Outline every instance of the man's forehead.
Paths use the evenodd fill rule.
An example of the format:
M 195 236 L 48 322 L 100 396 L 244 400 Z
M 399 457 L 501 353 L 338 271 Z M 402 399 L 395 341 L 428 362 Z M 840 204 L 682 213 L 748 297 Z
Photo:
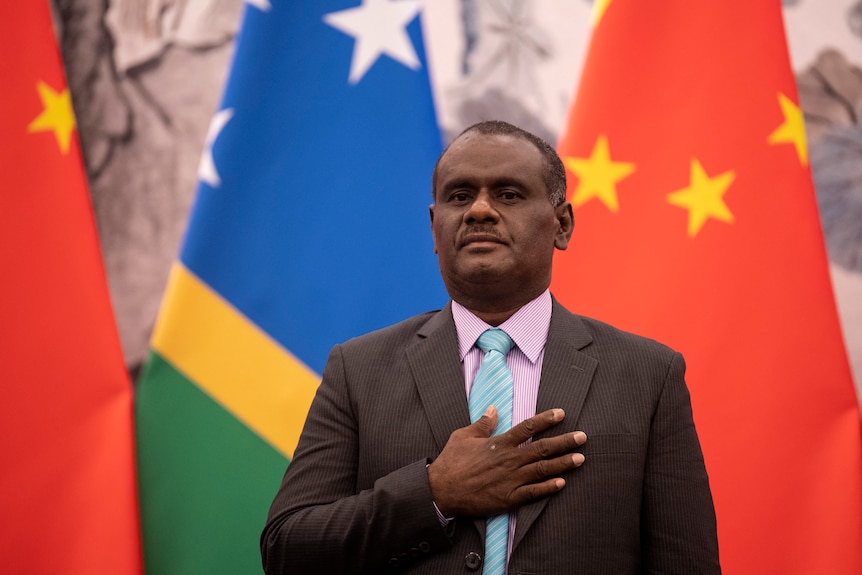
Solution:
M 438 166 L 435 179 L 435 191 L 441 191 L 464 187 L 490 186 L 495 188 L 512 186 L 521 187 L 544 187 L 544 164 L 541 154 L 530 141 L 516 136 L 477 134 L 467 133 L 451 144 Z
M 485 134 L 477 132 L 466 132 L 452 142 L 440 160 L 440 167 L 456 164 L 463 160 L 468 159 L 475 161 L 481 159 L 483 164 L 494 164 L 499 161 L 510 161 L 514 158 L 524 159 L 525 161 L 536 160 L 541 161 L 541 154 L 529 140 L 514 135 L 504 134 Z

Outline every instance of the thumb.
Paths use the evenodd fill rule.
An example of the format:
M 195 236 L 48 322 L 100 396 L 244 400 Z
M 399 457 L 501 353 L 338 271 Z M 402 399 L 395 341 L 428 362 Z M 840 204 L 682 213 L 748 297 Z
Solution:
M 482 437 L 490 437 L 497 424 L 498 418 L 498 414 L 496 408 L 491 404 L 485 411 L 481 417 L 477 421 L 473 423 L 473 426 L 480 435 Z

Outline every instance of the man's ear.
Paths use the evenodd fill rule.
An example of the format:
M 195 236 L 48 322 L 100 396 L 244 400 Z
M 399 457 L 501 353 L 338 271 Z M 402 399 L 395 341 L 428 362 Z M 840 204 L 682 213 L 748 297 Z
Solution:
M 431 229 L 433 245 L 433 253 L 437 254 L 436 236 L 434 232 L 433 224 L 434 220 L 434 211 L 435 205 L 432 203 L 429 207 L 429 213 Z
M 564 202 L 555 208 L 556 216 L 559 224 L 559 228 L 555 238 L 555 247 L 560 250 L 566 250 L 574 229 L 575 222 L 573 214 L 573 210 L 570 202 Z

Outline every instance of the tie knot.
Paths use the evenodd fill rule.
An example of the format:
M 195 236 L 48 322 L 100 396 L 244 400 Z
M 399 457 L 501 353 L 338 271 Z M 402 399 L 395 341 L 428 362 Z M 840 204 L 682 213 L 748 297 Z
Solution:
M 487 353 L 492 350 L 498 351 L 504 355 L 506 355 L 513 345 L 513 341 L 509 335 L 503 330 L 496 328 L 485 330 L 477 339 L 476 344 L 483 352 Z

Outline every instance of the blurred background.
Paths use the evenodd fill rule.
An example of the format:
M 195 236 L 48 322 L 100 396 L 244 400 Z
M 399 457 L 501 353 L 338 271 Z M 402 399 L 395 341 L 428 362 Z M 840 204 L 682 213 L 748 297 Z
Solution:
M 109 283 L 127 367 L 135 377 L 148 353 L 149 341 L 171 264 L 178 252 L 198 178 L 198 166 L 211 119 L 220 100 L 244 6 L 241 0 L 54 0 L 55 19 L 78 124 Z M 505 119 L 556 143 L 576 87 L 589 36 L 591 4 L 590 0 L 435 0 L 426 4 L 423 23 L 439 123 L 445 142 L 476 120 L 492 118 Z M 784 0 L 783 6 L 790 51 L 805 117 L 812 168 L 830 260 L 831 274 L 858 393 L 862 396 L 862 190 L 862 0 Z M 268 0 L 247 0 L 252 5 Z

